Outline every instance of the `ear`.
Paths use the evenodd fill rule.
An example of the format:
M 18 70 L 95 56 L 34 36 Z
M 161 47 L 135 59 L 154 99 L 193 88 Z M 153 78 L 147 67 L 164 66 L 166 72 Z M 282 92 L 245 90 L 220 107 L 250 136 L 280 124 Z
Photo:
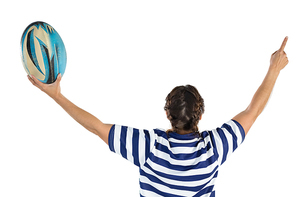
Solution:
M 199 119 L 200 121 L 202 118 L 202 114 Z

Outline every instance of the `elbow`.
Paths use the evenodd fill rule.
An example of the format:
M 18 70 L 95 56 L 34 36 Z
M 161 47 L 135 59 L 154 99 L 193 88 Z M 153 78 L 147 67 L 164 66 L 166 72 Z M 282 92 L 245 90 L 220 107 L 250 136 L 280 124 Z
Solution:
M 251 116 L 256 120 L 262 112 L 264 108 L 254 106 L 250 105 L 245 111 L 247 111 L 245 112 L 251 115 L 249 116 Z
M 262 111 L 260 110 L 249 107 L 244 111 L 245 115 L 246 113 L 249 120 L 251 123 L 252 124 L 254 123 L 261 113 Z

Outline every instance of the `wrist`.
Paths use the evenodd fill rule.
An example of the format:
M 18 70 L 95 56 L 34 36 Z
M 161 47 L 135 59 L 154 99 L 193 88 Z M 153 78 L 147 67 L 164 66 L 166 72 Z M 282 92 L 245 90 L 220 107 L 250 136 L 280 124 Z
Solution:
M 269 73 L 276 74 L 274 75 L 279 75 L 281 70 L 276 68 L 275 66 L 271 65 L 270 66 L 268 72 Z

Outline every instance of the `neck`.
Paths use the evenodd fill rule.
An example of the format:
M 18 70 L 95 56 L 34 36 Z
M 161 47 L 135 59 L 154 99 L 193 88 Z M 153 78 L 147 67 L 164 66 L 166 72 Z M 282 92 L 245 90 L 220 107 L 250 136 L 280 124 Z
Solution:
M 177 133 L 181 135 L 183 135 L 188 134 L 193 132 L 194 131 L 186 130 L 188 131 L 184 130 L 179 131 Z

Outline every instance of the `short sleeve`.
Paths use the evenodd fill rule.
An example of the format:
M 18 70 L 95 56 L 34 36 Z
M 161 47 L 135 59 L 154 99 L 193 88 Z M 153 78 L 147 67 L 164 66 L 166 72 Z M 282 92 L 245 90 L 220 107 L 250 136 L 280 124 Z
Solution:
M 146 161 L 154 145 L 155 139 L 153 130 L 151 131 L 124 126 L 118 125 L 113 125 L 110 130 L 108 140 L 109 147 L 111 151 L 116 153 L 120 155 L 134 164 L 139 167 L 143 165 Z
M 214 148 L 219 156 L 219 160 L 218 158 L 219 164 L 221 164 L 222 165 L 227 159 L 237 148 L 244 140 L 245 138 L 245 133 L 243 128 L 240 124 L 240 123 L 234 120 L 230 120 L 219 128 L 217 128 L 209 132 L 211 136 L 212 141 Z

